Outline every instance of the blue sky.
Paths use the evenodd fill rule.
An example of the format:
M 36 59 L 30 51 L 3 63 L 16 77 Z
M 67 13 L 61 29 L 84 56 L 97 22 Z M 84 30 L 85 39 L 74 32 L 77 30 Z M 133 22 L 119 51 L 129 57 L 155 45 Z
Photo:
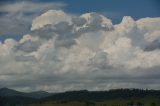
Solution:
M 63 8 L 61 8 L 67 12 L 75 13 L 80 14 L 93 11 L 95 12 L 106 13 L 106 15 L 109 14 L 109 18 L 110 17 L 114 19 L 112 20 L 117 23 L 118 22 L 120 22 L 120 19 L 124 16 L 131 16 L 136 19 L 138 19 L 144 17 L 159 17 L 160 15 L 160 1 L 158 0 L 31 0 L 29 1 L 38 2 L 62 2 L 66 4 L 67 5 Z M 22 1 L 28 1 L 26 0 L 1 0 L 1 2 L 5 3 L 12 3 Z M 116 16 L 120 16 L 118 17 L 114 17 L 110 16 L 112 14 Z
M 107 16 L 108 13 L 108 17 L 112 18 L 113 22 L 117 23 L 120 22 L 123 16 L 130 16 L 134 18 L 134 19 L 138 19 L 144 17 L 159 17 L 160 15 L 160 1 L 158 0 L 62 0 L 60 1 L 69 5 L 64 9 L 68 12 L 81 13 L 91 12 L 91 11 L 103 13 Z M 53 0 L 49 0 L 47 1 L 51 1 Z M 54 0 L 57 1 L 59 0 Z

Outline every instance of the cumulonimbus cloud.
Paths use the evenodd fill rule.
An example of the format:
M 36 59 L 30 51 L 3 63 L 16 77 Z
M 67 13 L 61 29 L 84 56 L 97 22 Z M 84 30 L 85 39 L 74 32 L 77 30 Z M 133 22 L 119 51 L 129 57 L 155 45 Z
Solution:
M 31 29 L 19 42 L 12 39 L 7 39 L 4 43 L 0 43 L 0 64 L 1 68 L 0 75 L 0 85 L 11 87 L 23 90 L 40 89 L 51 91 L 59 91 L 79 89 L 100 90 L 123 87 L 150 88 L 159 89 L 160 87 L 158 83 L 159 79 L 155 75 L 160 74 L 158 70 L 160 65 L 160 51 L 159 42 L 160 36 L 157 35 L 160 29 L 159 25 L 160 21 L 160 18 L 144 18 L 136 21 L 132 18 L 128 16 L 125 16 L 120 24 L 113 25 L 110 19 L 97 13 L 87 13 L 80 16 L 72 15 L 66 13 L 60 10 L 50 10 L 45 13 L 35 18 L 33 21 Z M 152 83 L 150 79 L 150 78 L 152 78 Z M 149 74 L 154 73 L 156 74 Z

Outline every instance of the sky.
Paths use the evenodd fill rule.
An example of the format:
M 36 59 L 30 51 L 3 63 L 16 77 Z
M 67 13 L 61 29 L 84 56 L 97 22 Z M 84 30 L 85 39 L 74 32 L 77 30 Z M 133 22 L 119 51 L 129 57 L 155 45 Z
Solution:
M 160 89 L 159 80 L 160 82 L 160 57 L 160 0 L 103 0 L 50 0 L 1 0 L 0 3 L 0 77 L 0 87 L 7 87 L 22 91 L 30 91 L 43 90 L 51 92 L 58 92 L 72 90 L 80 90 L 84 89 L 91 90 L 104 90 L 120 88 L 127 88 Z

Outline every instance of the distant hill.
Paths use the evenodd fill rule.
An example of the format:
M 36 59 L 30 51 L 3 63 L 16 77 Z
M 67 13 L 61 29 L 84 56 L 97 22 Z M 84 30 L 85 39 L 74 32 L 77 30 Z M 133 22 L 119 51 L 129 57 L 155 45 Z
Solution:
M 6 106 L 6 104 L 10 104 L 9 106 L 32 104 L 37 104 L 39 105 L 35 105 L 38 106 L 40 105 L 37 103 L 46 104 L 44 103 L 54 102 L 56 106 L 57 103 L 69 103 L 64 101 L 68 101 L 72 102 L 77 101 L 81 102 L 91 101 L 97 103 L 101 101 L 109 101 L 111 102 L 116 100 L 121 101 L 126 101 L 126 103 L 131 100 L 139 100 L 148 101 L 148 103 L 150 103 L 150 99 L 153 103 L 154 101 L 158 104 L 160 103 L 156 101 L 160 101 L 160 90 L 151 90 L 133 89 L 118 89 L 106 91 L 89 91 L 85 90 L 77 91 L 70 91 L 59 93 L 49 93 L 44 91 L 40 91 L 27 93 L 21 92 L 14 90 L 6 88 L 1 88 L 0 91 L 0 106 Z M 61 101 L 63 102 L 58 102 Z M 41 106 L 43 106 L 42 104 Z
M 43 91 L 39 91 L 27 93 L 21 92 L 7 88 L 1 88 L 0 91 L 0 96 L 3 97 L 12 97 L 16 96 L 21 97 L 27 97 L 34 98 L 38 98 L 38 99 L 47 97 L 53 94 Z
M 6 88 L 1 88 L 0 91 L 0 96 L 24 96 L 25 94 L 25 93 L 14 90 Z
M 28 97 L 37 98 L 39 99 L 44 98 L 55 94 L 53 93 L 49 93 L 45 91 L 34 91 L 36 92 L 31 92 L 27 94 Z
M 61 93 L 56 94 L 45 98 L 43 99 L 48 100 L 83 100 L 81 101 L 87 100 L 91 100 L 95 101 L 104 100 L 121 99 L 132 99 L 136 98 L 135 99 L 148 97 L 151 98 L 153 97 L 160 98 L 160 90 L 149 90 L 133 89 L 114 89 L 116 90 L 102 91 L 89 91 L 85 90 L 79 91 L 72 91 Z

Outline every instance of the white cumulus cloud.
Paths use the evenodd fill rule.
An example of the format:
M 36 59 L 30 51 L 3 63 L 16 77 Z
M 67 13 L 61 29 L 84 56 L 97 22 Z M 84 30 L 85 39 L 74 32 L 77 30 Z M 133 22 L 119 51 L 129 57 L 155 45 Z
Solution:
M 159 34 L 160 26 L 159 28 L 160 18 L 144 18 L 136 21 L 132 18 L 128 16 L 125 16 L 120 24 L 114 25 L 112 24 L 111 20 L 97 13 L 87 13 L 80 16 L 68 14 L 60 10 L 50 10 L 45 13 L 35 18 L 33 21 L 31 30 L 18 41 L 11 39 L 7 39 L 4 43 L 0 43 L 0 85 L 18 89 L 21 90 L 39 90 L 41 89 L 49 91 L 59 91 L 81 89 L 98 90 L 102 90 L 114 88 L 128 87 L 143 88 L 150 88 L 159 89 L 160 87 L 158 81 L 160 81 L 155 75 L 160 75 L 159 69 L 160 63 L 159 55 L 160 57 L 160 43 L 158 42 L 160 38 Z M 152 47 L 152 49 L 146 50 L 147 47 Z

